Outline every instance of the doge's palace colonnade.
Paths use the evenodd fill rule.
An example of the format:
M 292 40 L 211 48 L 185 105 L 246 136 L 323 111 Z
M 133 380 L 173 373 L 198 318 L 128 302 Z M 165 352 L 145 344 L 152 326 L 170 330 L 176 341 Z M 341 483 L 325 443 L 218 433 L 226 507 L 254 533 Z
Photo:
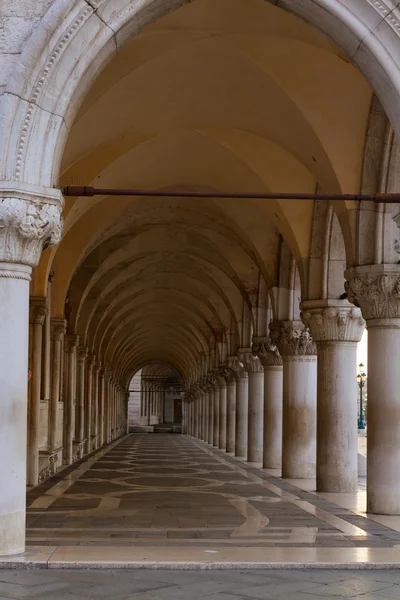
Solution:
M 180 376 L 184 389 L 183 432 L 267 468 L 282 468 L 282 477 L 316 479 L 319 492 L 351 492 L 357 489 L 356 344 L 368 327 L 368 511 L 400 515 L 400 427 L 398 422 L 400 378 L 400 271 L 395 207 L 371 202 L 325 201 L 249 203 L 131 198 L 112 203 L 109 198 L 63 198 L 59 186 L 75 178 L 88 185 L 99 178 L 112 188 L 139 185 L 149 189 L 268 190 L 359 192 L 399 191 L 400 73 L 400 10 L 386 1 L 253 1 L 251 11 L 244 0 L 214 2 L 85 0 L 6 0 L 0 7 L 7 42 L 0 44 L 0 383 L 0 555 L 25 551 L 25 489 L 126 433 L 129 383 L 137 370 L 155 362 L 170 365 Z M 256 52 L 248 39 L 268 38 L 280 57 L 279 40 L 292 49 L 288 60 L 299 61 L 309 95 L 273 70 L 269 45 Z M 149 385 L 142 395 L 141 415 L 156 423 L 162 420 L 160 388 Z M 236 92 L 227 98 L 223 89 L 211 99 L 203 83 L 207 74 L 212 85 L 224 74 Z M 230 38 L 234 22 L 248 27 L 241 38 Z M 248 89 L 255 104 L 233 101 Z M 177 94 L 158 104 L 168 91 L 163 74 Z M 195 56 L 202 56 L 204 71 L 191 68 Z M 329 71 L 333 89 L 319 83 Z M 281 72 L 296 72 L 296 62 Z M 176 31 L 187 31 L 185 41 Z

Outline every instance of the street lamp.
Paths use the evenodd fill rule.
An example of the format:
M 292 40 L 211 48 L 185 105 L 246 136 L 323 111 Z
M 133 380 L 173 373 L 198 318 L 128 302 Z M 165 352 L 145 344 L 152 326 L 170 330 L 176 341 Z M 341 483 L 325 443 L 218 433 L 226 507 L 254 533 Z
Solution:
M 365 430 L 365 426 L 363 414 L 363 389 L 366 382 L 367 377 L 364 371 L 364 366 L 361 362 L 359 365 L 359 372 L 357 376 L 357 379 L 360 391 L 360 404 L 359 408 L 358 427 L 359 430 Z

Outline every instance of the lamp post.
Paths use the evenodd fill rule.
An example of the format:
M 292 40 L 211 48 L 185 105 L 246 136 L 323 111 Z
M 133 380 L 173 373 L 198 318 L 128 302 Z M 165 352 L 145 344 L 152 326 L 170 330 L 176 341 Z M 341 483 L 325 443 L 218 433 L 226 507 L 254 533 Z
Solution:
M 358 429 L 361 430 L 365 430 L 365 426 L 363 414 L 363 390 L 367 377 L 364 371 L 364 366 L 361 362 L 359 365 L 359 372 L 357 376 L 357 379 L 360 391 L 360 404 L 359 408 Z

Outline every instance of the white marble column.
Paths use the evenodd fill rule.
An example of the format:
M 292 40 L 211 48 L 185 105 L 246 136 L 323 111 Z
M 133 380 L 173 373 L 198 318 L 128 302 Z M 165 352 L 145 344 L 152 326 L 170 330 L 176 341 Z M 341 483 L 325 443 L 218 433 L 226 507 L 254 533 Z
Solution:
M 248 373 L 248 439 L 247 460 L 250 462 L 262 462 L 263 458 L 263 421 L 264 399 L 264 369 L 258 357 L 253 354 L 247 353 L 245 360 L 245 367 Z
M 358 466 L 357 389 L 356 375 L 357 367 L 357 344 L 361 339 L 365 324 L 360 309 L 353 306 L 346 300 L 326 300 L 305 301 L 301 304 L 302 318 L 317 345 L 318 361 L 317 390 L 317 491 L 326 492 L 355 492 L 358 488 Z
M 200 422 L 199 424 L 200 405 L 199 407 L 200 402 L 199 395 L 197 389 L 195 389 L 194 393 L 193 391 L 194 397 L 194 437 L 199 438 Z
M 36 486 L 39 481 L 39 448 L 40 426 L 40 409 L 43 347 L 43 325 L 48 310 L 47 305 L 46 298 L 42 297 L 31 297 L 30 302 L 30 317 L 32 337 L 31 344 L 31 366 L 32 376 L 31 376 L 28 428 L 28 454 L 27 483 L 31 486 Z
M 264 368 L 264 392 L 263 441 L 263 468 L 276 469 L 280 469 L 282 462 L 282 415 L 283 393 L 283 372 L 282 359 L 276 345 L 272 344 L 268 337 L 254 338 L 253 350 L 259 358 Z
M 76 407 L 76 431 L 75 435 L 76 439 L 76 443 L 81 444 L 85 441 L 85 402 L 86 380 L 86 363 L 88 352 L 87 348 L 83 346 L 79 346 L 77 352 L 77 384 Z
M 248 375 L 244 367 L 244 364 L 240 358 L 236 358 L 235 362 L 231 359 L 231 365 L 236 374 L 236 406 L 235 439 L 235 456 L 245 458 L 247 457 L 248 427 Z
M 367 433 L 367 512 L 390 515 L 400 515 L 400 422 L 398 417 L 400 410 L 400 264 L 382 264 L 350 268 L 346 272 L 348 299 L 358 304 L 366 321 L 368 330 L 368 410 Z
M 283 360 L 283 417 L 282 446 L 282 477 L 299 479 L 304 478 L 313 478 L 316 474 L 316 403 L 317 381 L 317 364 L 316 347 L 309 332 L 300 321 L 281 321 L 271 323 L 271 339 L 277 345 Z
M 69 334 L 65 336 L 65 342 L 64 346 L 67 351 L 68 356 L 65 360 L 66 365 L 66 369 L 64 381 L 64 420 L 65 424 L 64 429 L 64 438 L 63 442 L 64 452 L 64 460 L 65 464 L 69 465 L 73 463 L 73 442 L 75 431 L 75 424 L 74 415 L 76 395 L 77 348 L 79 343 L 79 336 L 74 334 Z
M 25 505 L 26 483 L 28 358 L 29 300 L 29 285 L 32 269 L 38 264 L 43 247 L 57 244 L 61 237 L 61 214 L 63 203 L 61 193 L 56 190 L 14 182 L 1 181 L 0 193 L 0 354 L 0 556 L 25 552 Z
M 208 434 L 209 412 L 209 393 L 207 385 L 208 384 L 203 381 L 202 386 L 203 384 L 204 396 L 205 413 L 204 416 L 204 436 L 203 438 L 205 442 L 208 442 Z
M 62 358 L 64 336 L 66 332 L 66 321 L 63 319 L 58 319 L 52 318 L 51 323 L 52 351 L 51 372 L 50 413 L 50 420 L 49 443 L 50 450 L 53 451 L 57 449 L 58 408 L 61 395 Z
M 226 429 L 227 433 L 226 442 L 226 451 L 230 453 L 235 453 L 235 439 L 236 417 L 236 379 L 234 373 L 230 372 L 228 377 L 227 386 L 227 422 Z
M 226 443 L 227 421 L 227 385 L 226 378 L 222 375 L 225 374 L 225 370 L 223 368 L 222 373 L 218 378 L 219 390 L 219 448 L 222 450 L 226 450 Z

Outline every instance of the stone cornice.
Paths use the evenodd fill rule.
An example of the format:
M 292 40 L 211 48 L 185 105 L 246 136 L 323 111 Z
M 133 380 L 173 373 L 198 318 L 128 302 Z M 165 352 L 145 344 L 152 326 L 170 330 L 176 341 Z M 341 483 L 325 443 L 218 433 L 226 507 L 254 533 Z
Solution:
M 309 331 L 301 321 L 273 321 L 270 326 L 270 333 L 271 341 L 276 344 L 282 357 L 293 356 L 316 355 L 316 346 Z
M 381 264 L 379 265 L 369 265 L 349 268 L 345 273 L 346 282 L 345 286 L 348 296 L 348 300 L 361 308 L 362 315 L 366 319 L 368 323 L 372 320 L 381 319 L 400 319 L 400 265 L 396 264 Z
M 331 299 L 307 301 L 301 303 L 300 307 L 302 311 L 301 316 L 305 326 L 309 328 L 314 342 L 335 341 L 339 341 L 360 342 L 365 326 L 365 321 L 361 314 L 361 310 L 350 304 L 347 300 Z
M 263 367 L 274 366 L 278 366 L 282 365 L 282 358 L 276 345 L 272 343 L 269 337 L 253 337 L 252 351 L 254 355 L 258 356 L 259 359 Z

